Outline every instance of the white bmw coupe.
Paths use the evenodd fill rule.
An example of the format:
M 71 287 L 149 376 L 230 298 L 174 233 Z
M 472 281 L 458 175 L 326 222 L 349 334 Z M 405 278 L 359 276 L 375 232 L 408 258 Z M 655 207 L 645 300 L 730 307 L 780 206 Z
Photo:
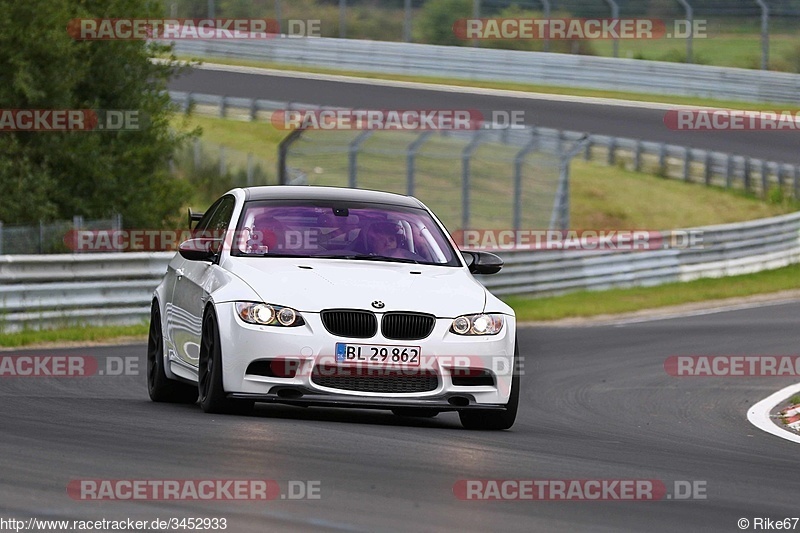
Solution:
M 231 190 L 201 215 L 189 215 L 197 223 L 190 239 L 182 243 L 153 297 L 147 359 L 148 390 L 152 401 L 198 403 L 208 413 L 240 413 L 251 409 L 255 402 L 274 402 L 302 406 L 342 407 L 390 410 L 399 416 L 431 417 L 446 411 L 457 411 L 464 428 L 506 430 L 515 422 L 520 388 L 520 370 L 514 310 L 486 290 L 472 275 L 497 273 L 504 264 L 499 257 L 483 252 L 460 252 L 442 224 L 424 204 L 412 197 L 373 191 L 320 187 L 273 186 Z

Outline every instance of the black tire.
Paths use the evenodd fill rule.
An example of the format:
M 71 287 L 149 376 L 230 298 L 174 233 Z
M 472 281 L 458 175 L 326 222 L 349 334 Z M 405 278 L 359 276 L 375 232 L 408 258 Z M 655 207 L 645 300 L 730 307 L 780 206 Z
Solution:
M 394 415 L 402 417 L 427 418 L 432 418 L 437 416 L 440 412 L 438 410 L 430 408 L 401 407 L 399 408 L 395 408 L 391 410 Z
M 198 371 L 198 385 L 197 390 L 201 406 L 204 412 L 215 414 L 248 414 L 254 406 L 254 401 L 229 399 L 223 387 L 222 353 L 218 328 L 215 313 L 211 307 L 206 311 L 203 321 Z
M 197 388 L 177 381 L 171 380 L 166 376 L 164 368 L 164 348 L 159 307 L 155 300 L 152 304 L 148 339 L 146 375 L 149 395 L 152 401 L 156 402 L 177 403 L 185 403 L 189 404 L 196 403 L 198 397 Z
M 464 428 L 472 430 L 503 430 L 510 429 L 514 424 L 518 410 L 520 382 L 520 369 L 518 344 L 515 338 L 514 361 L 514 370 L 512 378 L 511 391 L 508 403 L 505 405 L 503 410 L 471 410 L 459 411 L 459 417 Z

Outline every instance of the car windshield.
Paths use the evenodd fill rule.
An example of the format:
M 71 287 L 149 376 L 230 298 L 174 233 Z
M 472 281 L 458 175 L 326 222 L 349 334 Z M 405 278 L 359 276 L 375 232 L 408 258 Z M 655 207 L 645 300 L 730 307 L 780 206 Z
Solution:
M 376 203 L 329 201 L 267 201 L 247 201 L 240 219 L 232 252 L 235 256 L 279 257 L 300 257 L 403 262 L 429 265 L 460 266 L 455 252 L 444 233 L 426 210 Z

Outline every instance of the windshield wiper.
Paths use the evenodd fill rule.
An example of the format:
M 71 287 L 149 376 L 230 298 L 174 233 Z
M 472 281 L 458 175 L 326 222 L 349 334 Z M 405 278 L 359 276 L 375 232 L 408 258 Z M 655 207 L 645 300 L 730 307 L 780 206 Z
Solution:
M 414 264 L 423 264 L 416 260 L 404 258 L 399 258 L 377 255 L 355 255 L 353 256 L 345 256 L 346 259 L 359 260 L 379 261 L 384 262 L 396 262 Z

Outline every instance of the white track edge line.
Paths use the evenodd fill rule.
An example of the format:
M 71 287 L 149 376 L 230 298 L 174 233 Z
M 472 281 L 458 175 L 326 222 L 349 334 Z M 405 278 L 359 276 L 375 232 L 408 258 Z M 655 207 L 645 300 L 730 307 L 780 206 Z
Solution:
M 798 443 L 800 443 L 800 435 L 792 433 L 787 430 L 782 429 L 771 420 L 770 413 L 773 408 L 781 402 L 800 391 L 800 383 L 798 383 L 784 388 L 774 393 L 768 397 L 758 402 L 749 409 L 747 414 L 747 418 L 749 422 L 759 429 L 783 439 Z

